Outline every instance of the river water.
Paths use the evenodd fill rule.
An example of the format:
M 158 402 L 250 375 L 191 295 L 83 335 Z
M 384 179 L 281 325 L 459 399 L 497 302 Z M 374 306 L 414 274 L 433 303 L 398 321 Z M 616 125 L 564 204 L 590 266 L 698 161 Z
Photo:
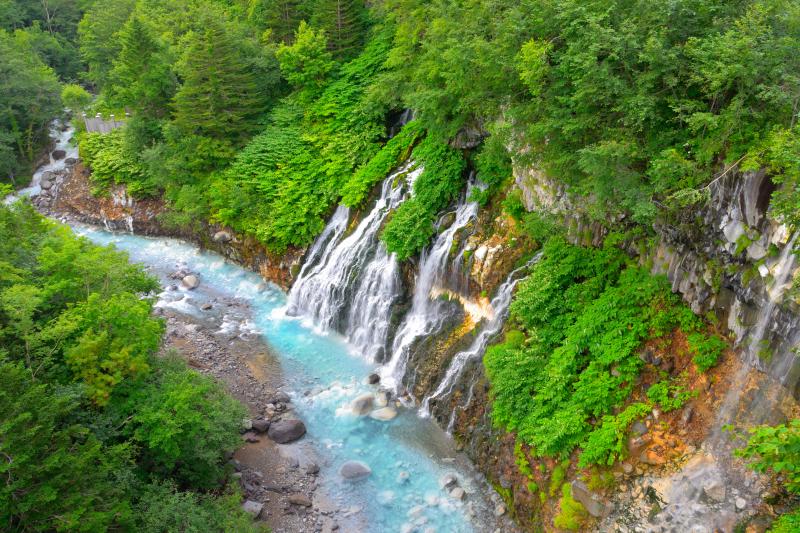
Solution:
M 248 302 L 252 312 L 251 319 L 236 323 L 223 318 L 221 326 L 234 334 L 259 334 L 279 357 L 288 394 L 308 429 L 307 436 L 322 459 L 321 487 L 340 509 L 356 511 L 364 530 L 372 532 L 448 532 L 493 531 L 497 526 L 489 497 L 495 493 L 463 456 L 455 451 L 453 443 L 441 429 L 429 420 L 420 418 L 412 409 L 398 408 L 399 416 L 388 422 L 352 415 L 347 406 L 359 395 L 377 391 L 365 383 L 366 376 L 377 369 L 376 365 L 362 357 L 339 335 L 325 332 L 286 313 L 286 294 L 276 286 L 265 283 L 259 276 L 225 260 L 216 254 L 201 251 L 193 245 L 172 239 L 110 233 L 96 228 L 76 227 L 76 231 L 98 244 L 111 244 L 128 253 L 133 261 L 142 263 L 167 286 L 173 283 L 167 275 L 182 267 L 200 275 L 202 285 L 216 293 Z M 198 315 L 209 294 L 202 290 L 188 291 L 179 289 L 163 291 L 159 304 L 190 314 Z M 368 478 L 355 482 L 344 480 L 338 473 L 342 463 L 351 460 L 363 461 L 373 470 Z M 455 474 L 467 494 L 465 501 L 453 499 L 440 485 L 440 480 L 448 474 Z

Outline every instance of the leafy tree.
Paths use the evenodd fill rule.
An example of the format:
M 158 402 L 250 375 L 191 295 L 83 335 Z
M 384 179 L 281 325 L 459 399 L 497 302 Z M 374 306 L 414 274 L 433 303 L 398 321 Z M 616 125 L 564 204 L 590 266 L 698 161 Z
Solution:
M 128 523 L 131 517 L 130 503 L 126 495 L 131 456 L 129 445 L 102 446 L 86 428 L 74 423 L 74 414 L 78 407 L 79 395 L 69 391 L 59 391 L 49 385 L 32 381 L 29 370 L 17 364 L 1 363 L 0 368 L 0 454 L 3 458 L 0 469 L 4 481 L 0 488 L 0 524 L 5 531 L 102 531 Z
M 271 37 L 286 44 L 291 42 L 297 28 L 304 15 L 303 3 L 298 0 L 248 0 L 248 18 L 260 27 L 269 29 Z
M 82 111 L 92 102 L 92 95 L 79 85 L 71 84 L 63 86 L 61 93 L 61 100 L 64 106 L 76 112 Z
M 296 31 L 294 44 L 288 45 L 282 44 L 277 51 L 277 57 L 280 63 L 281 72 L 288 82 L 296 88 L 301 89 L 308 97 L 316 95 L 325 84 L 335 65 L 327 49 L 326 38 L 324 32 L 311 28 L 303 20 Z
M 114 60 L 118 56 L 121 49 L 121 44 L 115 35 L 130 17 L 136 4 L 135 0 L 95 0 L 80 21 L 78 29 L 80 54 L 88 69 L 85 75 L 86 79 L 98 87 L 103 87 L 107 84 Z
M 187 368 L 183 361 L 174 357 L 160 361 L 158 367 L 145 387 L 134 393 L 137 406 L 130 429 L 133 439 L 141 445 L 144 460 L 154 471 L 170 475 L 180 482 L 195 487 L 209 488 L 217 484 L 222 476 L 225 453 L 234 451 L 241 442 L 238 432 L 246 413 L 240 403 L 228 396 L 220 385 L 213 380 Z
M 59 111 L 59 86 L 54 73 L 40 58 L 34 50 L 23 40 L 16 39 L 5 31 L 0 30 L 0 156 L 0 170 L 5 178 L 14 181 L 14 176 L 25 168 L 32 161 L 47 138 L 48 124 Z

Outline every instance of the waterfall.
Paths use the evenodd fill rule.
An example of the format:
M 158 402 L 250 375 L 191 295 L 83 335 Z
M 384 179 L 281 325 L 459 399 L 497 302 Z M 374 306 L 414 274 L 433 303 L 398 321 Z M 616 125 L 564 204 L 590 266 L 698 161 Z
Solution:
M 481 187 L 475 184 L 472 175 L 467 191 L 456 208 L 454 221 L 443 231 L 439 233 L 434 243 L 421 254 L 419 269 L 415 285 L 411 309 L 406 315 L 394 339 L 390 360 L 381 370 L 381 382 L 385 387 L 397 389 L 402 381 L 411 350 L 416 340 L 423 336 L 432 334 L 439 330 L 446 319 L 446 315 L 443 311 L 443 302 L 435 297 L 435 291 L 443 286 L 449 271 L 448 264 L 453 264 L 457 267 L 463 263 L 463 250 L 451 261 L 451 253 L 457 232 L 475 219 L 478 209 L 477 203 L 469 200 L 472 187 Z M 438 222 L 441 226 L 447 215 Z
M 435 390 L 424 398 L 420 410 L 420 414 L 426 417 L 430 416 L 430 401 L 444 397 L 449 396 L 468 362 L 483 355 L 489 343 L 502 328 L 506 319 L 515 287 L 522 278 L 517 276 L 540 258 L 542 254 L 537 254 L 530 262 L 512 272 L 498 290 L 491 302 L 491 306 L 493 310 L 493 315 L 481 328 L 479 333 L 468 348 L 456 354 L 448 367 L 444 377 Z
M 378 238 L 380 230 L 389 212 L 401 204 L 410 194 L 414 181 L 424 169 L 409 162 L 386 178 L 382 184 L 380 196 L 372 210 L 350 234 L 345 236 L 349 215 L 348 210 L 340 205 L 328 225 L 309 251 L 309 258 L 289 294 L 286 312 L 291 315 L 304 315 L 323 328 L 339 331 L 349 338 L 354 346 L 370 357 L 380 357 L 386 345 L 393 304 L 399 296 L 401 287 L 399 265 L 396 256 L 387 252 L 385 246 Z

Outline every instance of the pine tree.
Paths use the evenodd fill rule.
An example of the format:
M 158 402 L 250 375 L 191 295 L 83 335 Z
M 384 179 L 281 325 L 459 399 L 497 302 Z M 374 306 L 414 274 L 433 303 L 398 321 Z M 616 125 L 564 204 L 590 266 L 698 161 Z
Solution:
M 194 134 L 237 143 L 254 131 L 265 104 L 263 92 L 258 87 L 254 73 L 231 34 L 221 22 L 209 19 L 204 23 L 205 31 L 191 36 L 179 65 L 179 73 L 184 81 L 173 99 L 175 111 L 174 122 L 183 133 Z
M 121 48 L 110 74 L 111 84 L 109 91 L 113 102 L 122 106 L 129 107 L 137 114 L 152 117 L 160 117 L 166 113 L 168 103 L 174 92 L 175 82 L 164 48 L 156 39 L 153 31 L 135 14 L 128 21 L 119 33 L 119 40 Z
M 271 30 L 273 39 L 287 44 L 291 43 L 295 31 L 300 21 L 303 17 L 303 10 L 299 0 L 249 0 L 248 13 L 248 18 L 262 28 Z
M 329 49 L 340 58 L 344 58 L 352 56 L 362 44 L 366 28 L 365 19 L 365 8 L 363 0 L 317 0 L 313 5 L 312 26 L 323 29 L 328 39 Z

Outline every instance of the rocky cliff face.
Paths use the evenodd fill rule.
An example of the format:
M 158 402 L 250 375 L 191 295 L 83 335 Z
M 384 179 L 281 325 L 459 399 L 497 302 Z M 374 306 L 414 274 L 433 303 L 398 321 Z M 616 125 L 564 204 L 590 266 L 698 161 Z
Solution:
M 253 238 L 241 236 L 227 229 L 202 223 L 196 228 L 177 228 L 164 226 L 162 216 L 167 210 L 163 200 L 157 198 L 135 199 L 128 195 L 124 186 L 114 186 L 107 196 L 92 194 L 89 170 L 79 163 L 55 178 L 52 193 L 45 197 L 37 197 L 37 207 L 45 213 L 86 223 L 105 227 L 111 230 L 157 236 L 175 236 L 194 242 L 204 248 L 213 250 L 232 260 L 261 274 L 265 279 L 285 288 L 289 287 L 297 274 L 305 249 L 292 249 L 282 256 L 269 253 L 264 246 Z

